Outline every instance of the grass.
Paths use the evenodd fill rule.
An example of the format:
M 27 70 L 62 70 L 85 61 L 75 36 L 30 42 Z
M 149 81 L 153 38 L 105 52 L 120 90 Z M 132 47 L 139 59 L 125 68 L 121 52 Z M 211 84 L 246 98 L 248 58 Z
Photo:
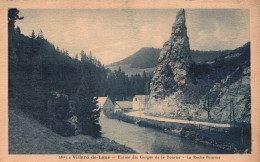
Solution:
M 40 123 L 29 115 L 24 113 L 18 109 L 13 109 L 9 108 L 9 133 L 8 137 L 9 143 L 9 154 L 87 154 L 93 154 L 100 153 L 104 154 L 133 153 L 137 153 L 132 149 L 119 144 L 112 140 L 103 137 L 96 139 L 90 136 L 82 135 L 73 136 L 69 137 L 64 137 L 57 134 L 53 132 Z

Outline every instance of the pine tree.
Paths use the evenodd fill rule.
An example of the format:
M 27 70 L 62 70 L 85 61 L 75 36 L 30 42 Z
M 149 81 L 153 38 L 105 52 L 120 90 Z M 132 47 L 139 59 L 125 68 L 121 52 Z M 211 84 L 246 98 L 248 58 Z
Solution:
M 32 33 L 30 37 L 34 39 L 36 38 L 34 30 L 32 30 Z
M 47 115 L 48 119 L 48 127 L 49 127 L 55 132 L 63 136 L 69 136 L 74 135 L 75 130 L 73 128 L 69 123 L 67 120 L 72 116 L 69 105 L 69 101 L 66 96 L 62 95 L 59 97 L 55 97 L 49 100 L 48 103 Z
M 76 114 L 78 121 L 79 127 L 82 134 L 90 135 L 95 137 L 99 137 L 100 135 L 101 128 L 99 124 L 98 123 L 100 114 L 100 110 L 97 105 L 96 91 L 95 86 L 96 88 L 92 65 L 88 63 L 86 55 L 84 51 L 82 51 L 81 54 L 81 61 L 82 65 L 81 69 L 82 75 L 82 82 L 78 90 L 77 94 L 78 102 L 77 100 Z
M 19 36 L 21 32 L 19 27 L 18 26 L 15 30 L 15 24 L 16 20 L 20 20 L 24 18 L 18 15 L 20 11 L 15 8 L 10 8 L 12 9 L 8 9 L 8 73 L 8 88 L 9 94 L 8 92 L 9 97 L 15 97 L 15 93 L 17 84 L 17 76 L 15 72 L 18 68 L 19 61 L 21 56 L 18 55 L 19 49 L 18 51 L 18 47 L 20 47 L 20 38 Z
M 15 29 L 15 33 L 18 35 L 21 34 L 21 31 L 19 26 L 18 25 Z
M 17 14 L 19 14 L 19 10 L 15 8 L 12 8 L 8 10 L 8 27 L 14 28 L 15 26 L 16 19 L 17 20 L 21 20 L 25 17 L 21 17 Z
M 44 35 L 42 30 L 40 28 L 38 35 L 38 37 L 36 38 L 44 39 Z

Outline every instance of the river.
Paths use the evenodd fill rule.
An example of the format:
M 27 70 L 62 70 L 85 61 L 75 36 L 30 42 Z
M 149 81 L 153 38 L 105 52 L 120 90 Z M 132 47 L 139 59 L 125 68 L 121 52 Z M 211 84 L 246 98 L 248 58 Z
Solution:
M 108 138 L 133 149 L 139 153 L 144 154 L 144 153 L 155 154 L 222 154 L 229 153 L 227 151 L 194 142 L 190 140 L 176 136 L 167 134 L 151 128 L 140 127 L 137 125 L 128 123 L 114 119 L 107 118 L 101 111 L 100 122 L 102 129 L 102 136 Z

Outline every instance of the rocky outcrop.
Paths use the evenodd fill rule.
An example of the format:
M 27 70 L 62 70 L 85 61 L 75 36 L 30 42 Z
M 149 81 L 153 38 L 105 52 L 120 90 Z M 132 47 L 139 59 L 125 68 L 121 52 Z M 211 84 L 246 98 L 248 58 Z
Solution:
M 251 99 L 250 76 L 250 43 L 245 44 L 244 46 L 222 54 L 212 61 L 200 64 L 196 63 L 191 60 L 190 54 L 189 41 L 185 24 L 185 13 L 183 9 L 177 13 L 175 24 L 173 25 L 170 39 L 165 43 L 159 57 L 159 63 L 152 79 L 151 85 L 149 113 L 153 115 L 168 117 L 172 118 L 204 121 L 230 123 L 230 121 L 250 123 L 251 115 Z
M 154 76 L 151 82 L 151 97 L 158 99 L 162 99 L 172 93 L 176 91 L 181 90 L 185 87 L 186 81 L 187 70 L 189 69 L 190 61 L 191 60 L 190 53 L 189 39 L 187 35 L 187 29 L 185 23 L 185 12 L 182 8 L 177 14 L 175 23 L 173 24 L 172 31 L 170 38 L 163 46 L 161 53 L 160 51 L 159 64 L 155 72 L 154 71 Z

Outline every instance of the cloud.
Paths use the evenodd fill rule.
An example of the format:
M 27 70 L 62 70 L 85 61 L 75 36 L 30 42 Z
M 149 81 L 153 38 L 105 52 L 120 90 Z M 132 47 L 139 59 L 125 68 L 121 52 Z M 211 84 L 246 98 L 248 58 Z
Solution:
M 111 45 L 113 48 L 116 48 L 124 45 L 122 41 L 118 41 L 120 42 L 116 42 Z
M 120 60 L 129 56 L 143 47 L 154 47 L 161 48 L 164 42 L 169 39 L 171 32 L 171 28 L 176 16 L 177 9 L 142 9 L 116 10 L 112 9 L 106 10 L 42 10 L 21 10 L 21 14 L 25 19 L 17 22 L 21 29 L 22 33 L 29 35 L 34 28 L 37 33 L 41 27 L 46 38 L 57 46 L 68 50 L 70 55 L 73 56 L 83 50 L 87 52 L 92 51 L 93 55 L 97 57 L 102 63 L 107 64 Z M 244 10 L 234 10 L 230 9 L 224 10 L 219 10 L 187 9 L 186 15 L 188 34 L 190 41 L 191 49 L 206 50 L 215 50 L 232 49 L 241 45 L 249 40 L 249 12 Z
M 237 45 L 236 40 L 237 35 L 234 34 L 238 32 L 236 32 L 232 31 L 232 28 L 226 28 L 223 24 L 221 25 L 217 22 L 215 22 L 213 28 L 209 28 L 205 30 L 202 30 L 197 33 L 197 38 L 192 40 L 191 39 L 192 49 L 207 50 L 222 50 L 229 49 L 235 45 Z

